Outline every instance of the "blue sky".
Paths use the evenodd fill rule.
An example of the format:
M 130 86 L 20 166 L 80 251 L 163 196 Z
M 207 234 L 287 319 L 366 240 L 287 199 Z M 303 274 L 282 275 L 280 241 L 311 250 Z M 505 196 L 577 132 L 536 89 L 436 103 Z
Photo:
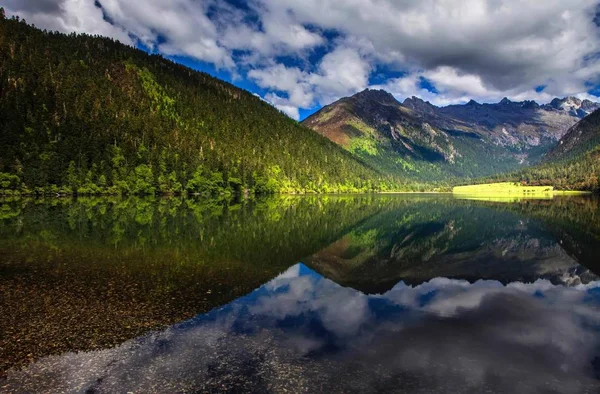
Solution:
M 496 102 L 505 97 L 515 100 L 533 99 L 541 103 L 569 95 L 600 101 L 600 37 L 598 0 L 543 1 L 531 0 L 347 0 L 143 0 L 2 0 L 8 14 L 16 14 L 39 27 L 67 32 L 82 32 L 109 36 L 219 77 L 260 96 L 295 119 L 302 119 L 322 106 L 367 88 L 383 88 L 402 100 L 407 97 L 418 96 L 437 105 L 464 103 L 472 99 L 481 102 Z

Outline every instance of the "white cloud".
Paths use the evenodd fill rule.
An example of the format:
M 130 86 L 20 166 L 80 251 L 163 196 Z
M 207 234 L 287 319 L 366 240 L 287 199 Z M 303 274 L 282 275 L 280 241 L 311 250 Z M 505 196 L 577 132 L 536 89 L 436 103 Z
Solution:
M 368 81 L 371 70 L 371 65 L 360 55 L 356 49 L 341 46 L 337 48 L 323 57 L 318 68 L 318 72 L 310 75 L 309 80 L 318 94 L 318 99 L 321 104 L 325 103 L 346 95 L 351 94 L 364 89 L 368 86 Z
M 549 1 L 512 0 L 508 1 L 482 0 L 448 1 L 427 0 L 416 2 L 397 1 L 353 0 L 342 4 L 333 0 L 262 0 L 269 8 L 293 13 L 298 21 L 327 29 L 333 29 L 351 37 L 359 37 L 372 52 L 373 59 L 418 75 L 438 79 L 432 82 L 438 90 L 446 92 L 436 102 L 459 102 L 474 97 L 483 100 L 495 100 L 506 96 L 535 98 L 545 100 L 558 96 L 584 93 L 587 89 L 586 82 L 598 82 L 600 73 L 597 61 L 584 60 L 600 50 L 598 28 L 593 21 L 597 0 Z M 535 86 L 546 85 L 544 94 L 535 93 Z M 410 91 L 421 95 L 419 88 Z
M 477 97 L 486 95 L 489 91 L 489 88 L 484 85 L 481 77 L 477 75 L 461 73 L 455 68 L 447 66 L 442 66 L 433 70 L 427 71 L 423 73 L 423 77 L 430 81 L 439 89 L 446 91 L 450 90 L 462 92 L 468 95 Z
M 405 77 L 385 80 L 379 86 L 390 90 L 400 98 L 415 95 L 439 104 L 463 102 L 472 99 L 479 101 L 496 101 L 505 96 L 514 99 L 534 99 L 545 102 L 556 96 L 575 95 L 586 98 L 590 85 L 600 84 L 600 31 L 594 20 L 598 7 L 598 0 L 504 0 L 427 0 L 417 1 L 369 0 L 250 0 L 243 9 L 218 0 L 148 0 L 143 2 L 131 0 L 98 0 L 99 9 L 92 0 L 4 0 L 9 13 L 16 13 L 39 26 L 52 29 L 107 35 L 131 44 L 135 39 L 164 54 L 189 56 L 242 75 L 250 68 L 249 77 L 270 91 L 279 107 L 294 117 L 298 109 L 324 104 L 367 87 L 373 70 L 403 71 Z M 421 87 L 421 78 L 425 78 L 437 90 L 435 94 Z M 541 93 L 534 90 L 538 86 L 546 87 Z
M 28 23 L 32 23 L 39 27 L 51 30 L 56 30 L 66 32 L 86 33 L 111 37 L 127 44 L 133 44 L 133 41 L 126 30 L 113 25 L 103 19 L 102 10 L 94 6 L 94 0 L 64 0 L 60 1 L 44 0 L 6 0 L 4 6 L 8 14 L 15 14 L 25 19 Z
M 254 52 L 254 55 L 265 57 L 280 56 L 286 54 L 296 54 L 300 51 L 310 49 L 323 44 L 325 41 L 319 32 L 311 31 L 306 27 L 294 20 L 289 13 L 265 8 L 258 2 L 250 2 L 248 7 L 253 8 L 251 12 L 259 15 L 259 23 L 246 22 L 246 14 L 238 10 L 219 2 L 219 9 L 216 18 L 220 23 L 222 36 L 219 41 L 227 48 Z M 258 61 L 263 60 L 257 56 Z
M 480 76 L 473 74 L 464 74 L 451 67 L 443 66 L 432 70 L 413 72 L 402 77 L 389 79 L 385 83 L 371 86 L 375 89 L 383 89 L 390 92 L 399 100 L 415 96 L 430 102 L 435 105 L 442 106 L 454 104 L 465 103 L 472 99 L 481 102 L 497 102 L 504 97 L 516 101 L 533 100 L 539 103 L 546 103 L 563 94 L 552 94 L 546 91 L 538 92 L 532 87 L 518 87 L 511 89 L 501 90 L 486 85 Z M 578 89 L 573 89 L 564 95 L 573 95 L 581 99 L 586 99 L 599 102 L 600 98 L 586 92 L 576 93 Z M 435 88 L 435 93 L 421 86 L 423 79 Z
M 299 120 L 300 116 L 298 106 L 292 105 L 290 104 L 290 100 L 281 97 L 274 93 L 269 93 L 265 95 L 264 100 L 276 107 L 278 109 L 286 114 L 293 119 Z
M 266 94 L 265 99 L 292 117 L 298 120 L 298 108 L 310 108 L 318 104 L 323 105 L 340 98 L 357 92 L 367 87 L 371 67 L 368 61 L 360 55 L 356 49 L 340 46 L 324 56 L 314 72 L 306 72 L 297 67 L 287 67 L 282 64 L 276 64 L 260 69 L 255 69 L 248 72 L 248 77 L 252 79 L 261 87 L 285 93 L 287 99 L 275 93 Z
M 10 14 L 18 14 L 43 28 L 68 32 L 72 31 L 106 35 L 117 38 L 129 44 L 133 43 L 131 35 L 148 47 L 168 55 L 180 55 L 187 56 L 233 70 L 236 66 L 232 56 L 233 50 L 242 50 L 266 56 L 275 56 L 311 48 L 324 42 L 319 33 L 308 30 L 305 26 L 294 21 L 286 12 L 278 13 L 261 9 L 261 27 L 244 22 L 244 13 L 224 3 L 213 0 L 147 0 L 142 3 L 128 0 L 98 0 L 96 5 L 94 0 L 80 0 L 34 1 L 8 0 L 7 9 Z M 106 22 L 105 15 L 112 23 Z
M 233 69 L 235 64 L 228 49 L 221 46 L 218 42 L 219 31 L 216 25 L 207 15 L 211 1 L 174 0 L 167 2 L 160 0 L 146 0 L 143 5 L 133 1 L 117 0 L 97 0 L 104 11 L 116 25 L 124 27 L 138 38 L 146 45 L 168 55 L 183 55 L 213 63 L 218 67 Z

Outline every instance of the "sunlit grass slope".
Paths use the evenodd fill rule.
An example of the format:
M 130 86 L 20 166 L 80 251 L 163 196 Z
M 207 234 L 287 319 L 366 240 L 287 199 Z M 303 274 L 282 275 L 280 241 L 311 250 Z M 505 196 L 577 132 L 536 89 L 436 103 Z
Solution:
M 453 194 L 460 195 L 487 197 L 517 197 L 553 195 L 554 188 L 551 186 L 526 186 L 516 183 L 505 182 L 505 183 L 482 184 L 478 185 L 458 186 L 453 188 Z

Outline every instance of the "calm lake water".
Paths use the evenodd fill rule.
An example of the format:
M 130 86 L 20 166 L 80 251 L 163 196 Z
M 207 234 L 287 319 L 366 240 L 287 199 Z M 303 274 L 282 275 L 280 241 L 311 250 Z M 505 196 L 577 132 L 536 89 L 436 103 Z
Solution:
M 0 200 L 0 392 L 47 393 L 307 392 L 524 393 L 599 393 L 600 385 L 600 201 L 595 197 L 557 197 L 550 200 L 496 201 L 459 200 L 449 195 L 357 195 L 349 196 L 283 196 L 253 201 L 230 202 L 177 198 L 105 198 Z

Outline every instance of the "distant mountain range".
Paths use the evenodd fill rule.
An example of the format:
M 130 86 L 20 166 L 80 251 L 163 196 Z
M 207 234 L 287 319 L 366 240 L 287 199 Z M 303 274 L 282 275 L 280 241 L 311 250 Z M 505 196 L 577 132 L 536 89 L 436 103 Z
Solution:
M 466 104 L 439 107 L 415 97 L 407 98 L 402 104 L 386 91 L 368 89 L 351 97 L 343 98 L 325 107 L 305 120 L 304 124 L 342 146 L 374 167 L 393 172 L 398 172 L 424 180 L 440 180 L 449 177 L 481 177 L 514 170 L 540 162 L 545 153 L 552 149 L 574 124 L 590 113 L 600 108 L 600 104 L 571 97 L 554 99 L 550 104 L 540 105 L 533 101 L 513 102 L 506 98 L 496 104 L 480 104 L 472 100 Z
M 561 99 L 557 98 L 553 99 L 550 103 L 542 106 L 543 109 L 550 110 L 556 110 L 567 111 L 572 115 L 577 117 L 582 118 L 590 114 L 596 110 L 600 108 L 600 104 L 586 99 L 582 100 L 574 97 L 568 97 Z

